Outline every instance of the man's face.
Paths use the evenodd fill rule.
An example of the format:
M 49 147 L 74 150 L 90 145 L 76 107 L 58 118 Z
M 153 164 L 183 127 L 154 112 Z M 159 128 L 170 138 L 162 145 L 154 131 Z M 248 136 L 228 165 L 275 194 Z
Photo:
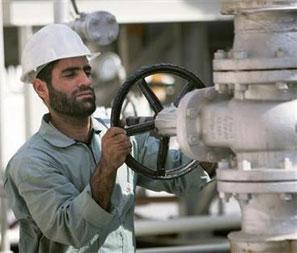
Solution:
M 53 69 L 52 74 L 52 84 L 48 86 L 49 105 L 51 109 L 61 114 L 74 117 L 85 117 L 89 116 L 94 112 L 96 108 L 95 99 L 95 94 L 93 89 L 91 86 L 92 83 L 90 77 L 91 68 L 87 61 L 86 57 L 77 57 L 73 58 L 62 59 L 58 62 Z

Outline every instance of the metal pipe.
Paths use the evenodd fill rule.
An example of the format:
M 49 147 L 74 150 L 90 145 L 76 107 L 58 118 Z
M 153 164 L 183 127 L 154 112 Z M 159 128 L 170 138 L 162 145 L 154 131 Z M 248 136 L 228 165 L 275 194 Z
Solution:
M 2 139 L 3 141 L 2 134 L 2 129 L 3 109 L 3 97 L 2 99 L 3 93 L 3 88 L 5 84 L 5 76 L 4 76 L 6 72 L 5 70 L 4 55 L 4 47 L 3 28 L 3 23 L 2 16 L 3 18 L 2 7 L 3 5 L 2 0 L 0 0 L 1 5 L 0 6 L 0 168 L 2 171 L 3 165 L 3 146 Z
M 31 90 L 32 88 L 30 85 L 26 84 L 24 86 L 24 103 L 25 123 L 25 138 L 28 139 L 32 135 L 33 127 L 33 119 L 31 102 L 32 100 L 32 94 Z M 19 52 L 23 52 L 22 51 L 25 45 L 25 43 L 28 39 L 33 33 L 33 30 L 31 26 L 23 26 L 25 27 L 20 27 L 18 28 L 19 36 Z M 21 56 L 18 61 L 21 62 Z
M 66 23 L 68 20 L 69 5 L 69 1 L 67 0 L 54 0 L 53 4 L 54 16 L 54 23 Z
M 154 252 L 163 253 L 212 253 L 217 252 L 215 253 L 224 252 L 229 252 L 230 248 L 228 241 L 226 239 L 226 242 L 212 244 L 198 245 L 183 246 L 171 247 L 161 247 L 157 248 L 141 249 L 136 251 L 136 253 L 156 253 Z
M 4 51 L 4 47 L 3 24 L 3 9 L 2 11 L 3 5 L 2 0 L 0 0 L 0 56 L 1 54 L 0 61 L 0 168 L 1 176 L 4 170 L 3 165 L 3 155 L 2 130 L 3 108 L 3 88 L 5 84 L 5 76 L 4 76 L 6 72 L 5 70 Z M 0 195 L 1 207 L 0 211 L 1 215 L 1 242 L 0 249 L 2 253 L 6 252 L 10 252 L 10 243 L 7 234 L 7 207 L 6 203 L 7 199 Z M 1 193 L 4 190 L 0 189 Z
M 136 236 L 143 236 L 160 234 L 177 233 L 195 231 L 207 231 L 223 229 L 236 229 L 240 228 L 240 216 L 193 216 L 191 217 L 187 217 L 177 218 L 170 220 L 157 221 L 153 220 L 137 221 L 135 223 L 135 228 Z
M 296 60 L 297 52 L 296 43 L 297 37 L 296 26 L 297 0 L 275 0 L 265 1 L 251 0 L 247 1 L 233 0 L 223 0 L 224 7 L 223 12 L 234 15 L 234 38 L 233 47 L 230 51 L 219 50 L 214 54 L 213 67 L 214 73 L 213 77 L 214 87 L 191 92 L 181 100 L 177 110 L 177 139 L 182 151 L 190 158 L 201 161 L 218 162 L 218 169 L 216 173 L 218 191 L 221 198 L 228 199 L 232 196 L 236 198 L 240 205 L 242 216 L 242 224 L 241 231 L 229 234 L 231 252 L 237 253 L 250 252 L 265 252 L 274 253 L 297 252 L 297 217 L 296 213 L 297 199 L 296 177 L 297 173 L 296 125 L 297 117 Z
M 10 240 L 8 234 L 8 224 L 7 217 L 8 207 L 7 200 L 3 193 L 1 193 L 0 203 L 1 207 L 1 211 L 0 209 L 1 215 L 1 248 L 0 246 L 1 251 L 0 252 L 3 253 L 11 253 L 10 248 Z M 1 185 L 1 192 L 4 192 L 4 188 L 3 190 Z

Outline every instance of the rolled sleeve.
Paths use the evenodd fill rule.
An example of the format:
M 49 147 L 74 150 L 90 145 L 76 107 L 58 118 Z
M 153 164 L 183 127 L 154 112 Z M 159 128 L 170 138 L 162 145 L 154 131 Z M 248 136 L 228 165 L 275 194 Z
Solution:
M 105 226 L 109 226 L 109 224 L 113 221 L 114 217 L 114 215 L 110 213 L 109 213 L 104 209 L 99 206 L 91 196 L 91 192 L 90 185 L 87 185 L 86 187 L 81 194 L 80 194 L 75 203 L 75 208 L 77 208 L 79 213 L 81 213 L 86 220 L 86 221 L 100 229 L 104 228 Z
M 24 169 L 19 171 L 18 175 L 13 178 L 19 178 L 19 189 L 21 195 L 25 201 L 31 215 L 34 220 L 42 232 L 48 239 L 61 243 L 79 248 L 83 246 L 91 240 L 95 236 L 99 236 L 101 242 L 103 243 L 105 239 L 111 231 L 115 230 L 117 225 L 117 219 L 111 214 L 107 212 L 98 205 L 91 196 L 90 191 L 90 186 L 88 185 L 80 192 L 65 176 L 51 168 L 35 160 L 34 162 L 25 162 Z

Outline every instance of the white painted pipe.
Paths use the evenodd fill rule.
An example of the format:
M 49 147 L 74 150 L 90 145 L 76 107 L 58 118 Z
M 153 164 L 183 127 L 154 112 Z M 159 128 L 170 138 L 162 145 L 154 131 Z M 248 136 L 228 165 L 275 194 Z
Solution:
M 226 239 L 226 242 L 212 244 L 200 245 L 179 246 L 173 247 L 161 247 L 157 248 L 141 249 L 136 251 L 136 253 L 157 253 L 155 252 L 162 253 L 210 253 L 217 252 L 215 253 L 222 252 L 229 252 L 230 248 L 229 242 Z
M 3 5 L 2 0 L 0 0 L 0 168 L 1 176 L 4 169 L 3 158 L 3 144 L 2 131 L 3 107 L 3 96 L 4 96 L 3 92 L 3 88 L 5 84 L 5 78 L 4 76 L 6 72 L 5 70 L 4 51 L 4 46 L 3 23 L 3 8 L 2 10 Z M 0 216 L 1 224 L 1 243 L 0 247 L 1 253 L 6 253 L 11 252 L 10 249 L 10 243 L 7 234 L 7 226 L 8 228 L 7 221 L 7 210 L 6 199 L 2 196 L 0 197 L 1 207 L 0 211 L 1 217 Z
M 2 128 L 3 124 L 2 125 L 3 115 L 3 105 L 4 95 L 3 88 L 5 84 L 5 76 L 6 70 L 5 72 L 4 51 L 3 22 L 2 16 L 3 18 L 3 13 L 2 7 L 3 5 L 2 0 L 0 0 L 0 167 L 1 171 L 3 167 L 4 166 L 3 161 L 3 152 L 4 148 L 3 147 Z
M 177 218 L 170 220 L 165 220 L 159 221 L 153 220 L 145 220 L 147 221 L 141 220 L 135 222 L 135 228 L 136 236 L 142 236 L 162 234 L 187 232 L 194 231 L 206 231 L 226 229 L 236 229 L 240 228 L 241 221 L 240 216 L 236 215 L 234 216 L 197 216 Z
M 68 22 L 69 6 L 69 0 L 53 0 L 54 19 L 54 23 L 64 23 Z
M 32 108 L 31 104 L 32 98 L 31 85 L 29 84 L 24 84 L 24 103 L 25 123 L 25 139 L 27 140 L 32 135 L 33 131 L 33 126 L 32 121 L 33 123 Z M 30 37 L 32 36 L 33 32 L 32 26 L 25 26 L 21 27 L 18 27 L 19 45 L 19 52 L 23 52 L 22 51 L 25 46 L 25 44 Z M 21 57 L 19 57 L 19 62 L 21 62 Z

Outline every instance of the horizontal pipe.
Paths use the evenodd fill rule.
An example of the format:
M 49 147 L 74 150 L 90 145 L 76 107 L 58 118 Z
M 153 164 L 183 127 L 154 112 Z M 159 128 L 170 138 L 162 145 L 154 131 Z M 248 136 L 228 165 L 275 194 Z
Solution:
M 144 236 L 160 234 L 168 234 L 185 232 L 196 231 L 206 231 L 228 229 L 238 229 L 241 225 L 241 221 L 240 216 L 237 215 L 233 216 L 194 216 L 178 218 L 167 220 L 140 220 L 135 222 L 135 228 L 136 236 Z
M 140 220 L 135 222 L 135 228 L 136 236 L 144 236 L 153 235 L 168 234 L 185 232 L 198 231 L 206 231 L 228 229 L 240 229 L 240 216 L 236 215 L 233 216 L 229 215 L 227 216 L 194 216 L 178 218 L 167 220 L 158 221 L 154 220 Z M 8 236 L 12 244 L 16 244 L 18 241 L 18 236 L 19 232 L 17 228 L 13 230 L 9 230 Z M 215 247 L 219 247 L 223 248 L 222 244 L 211 244 Z M 210 251 L 188 251 L 191 252 L 212 252 Z M 189 252 L 187 251 L 170 251 L 173 252 Z M 206 245 L 199 245 L 204 249 L 203 247 L 209 247 Z M 156 251 L 149 251 L 152 252 L 164 252 L 158 250 Z M 145 251 L 139 251 L 139 253 L 145 253 Z M 196 250 L 198 246 L 195 246 Z
M 156 248 L 142 249 L 136 250 L 136 253 L 157 253 L 155 252 L 162 253 L 210 253 L 217 252 L 215 253 L 222 252 L 229 252 L 230 250 L 229 242 L 227 241 L 225 242 L 212 244 L 200 245 L 181 246 L 171 247 L 160 247 Z

